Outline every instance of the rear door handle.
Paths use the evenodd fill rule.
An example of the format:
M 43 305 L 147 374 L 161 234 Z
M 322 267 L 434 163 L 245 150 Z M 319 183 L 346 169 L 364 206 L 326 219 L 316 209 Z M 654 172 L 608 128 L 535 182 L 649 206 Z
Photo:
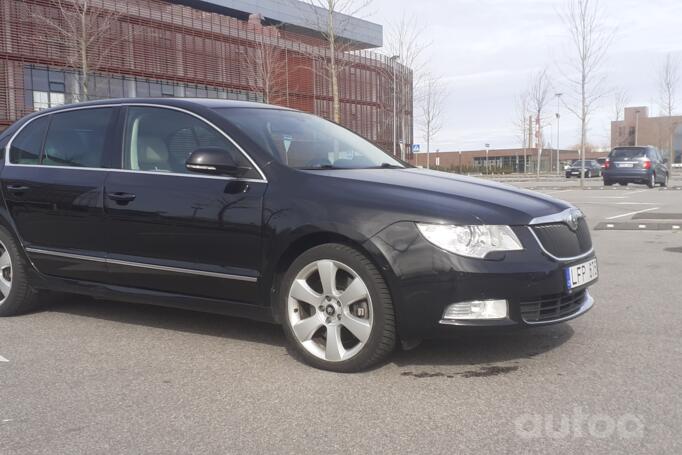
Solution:
M 110 199 L 120 204 L 126 204 L 135 200 L 136 196 L 135 194 L 120 192 L 116 192 L 112 193 L 108 193 L 107 196 Z
M 27 191 L 31 188 L 30 187 L 22 185 L 7 185 L 7 190 L 12 193 L 22 193 Z

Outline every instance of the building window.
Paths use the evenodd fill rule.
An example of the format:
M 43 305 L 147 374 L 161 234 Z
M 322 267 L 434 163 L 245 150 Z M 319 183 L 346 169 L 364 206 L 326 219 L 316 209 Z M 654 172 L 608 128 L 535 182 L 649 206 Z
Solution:
M 65 104 L 65 73 L 60 71 L 27 67 L 25 75 L 25 81 L 27 93 L 26 102 L 36 111 Z

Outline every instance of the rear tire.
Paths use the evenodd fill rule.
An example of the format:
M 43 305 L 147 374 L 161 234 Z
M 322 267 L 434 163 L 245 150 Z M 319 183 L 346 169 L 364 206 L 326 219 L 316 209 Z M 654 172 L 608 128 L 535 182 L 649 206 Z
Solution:
M 396 343 L 395 314 L 389 290 L 381 274 L 365 255 L 346 245 L 330 243 L 314 247 L 300 255 L 291 265 L 283 277 L 279 292 L 278 304 L 285 334 L 296 355 L 304 362 L 316 368 L 339 372 L 355 372 L 364 370 L 381 362 L 394 350 Z
M 592 175 L 591 171 L 587 170 L 589 171 L 586 171 L 585 176 L 585 178 L 589 178 L 588 179 L 592 177 Z
M 656 177 L 654 173 L 652 173 L 648 180 L 647 185 L 650 188 L 654 188 L 656 184 Z
M 14 316 L 32 311 L 39 306 L 41 294 L 29 286 L 27 270 L 32 266 L 26 262 L 20 251 L 20 247 L 15 239 L 4 227 L 0 227 L 0 317 Z
M 669 175 L 670 174 L 666 173 L 663 182 L 661 184 L 662 187 L 668 187 L 669 181 Z
M 627 186 L 628 184 L 628 182 L 619 182 L 619 185 L 622 186 Z
M 604 186 L 612 186 L 613 184 L 613 182 L 609 180 L 605 179 L 603 181 Z

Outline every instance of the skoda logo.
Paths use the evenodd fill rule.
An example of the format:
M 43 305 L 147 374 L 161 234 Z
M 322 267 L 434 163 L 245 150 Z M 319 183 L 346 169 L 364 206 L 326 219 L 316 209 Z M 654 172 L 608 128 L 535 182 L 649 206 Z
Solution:
M 583 217 L 583 213 L 578 209 L 572 209 L 566 217 L 565 222 L 569 227 L 572 231 L 577 231 L 579 223 L 579 219 Z

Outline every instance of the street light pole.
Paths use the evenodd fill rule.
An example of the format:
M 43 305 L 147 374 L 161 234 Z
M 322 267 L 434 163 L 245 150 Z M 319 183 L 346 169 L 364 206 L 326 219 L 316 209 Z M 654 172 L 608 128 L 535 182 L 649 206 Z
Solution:
M 557 174 L 560 174 L 560 146 L 559 142 L 560 138 L 560 99 L 563 93 L 556 93 L 555 95 L 557 99 L 557 110 L 556 114 L 557 124 L 557 133 L 556 152 Z
M 636 110 L 635 112 L 636 116 L 635 136 L 635 146 L 638 146 L 638 140 L 639 126 L 638 128 L 639 120 L 640 110 Z
M 393 156 L 397 155 L 396 143 L 397 137 L 397 84 L 396 65 L 397 61 L 400 57 L 399 55 L 395 55 L 390 58 L 392 62 L 393 70 Z M 404 155 L 403 157 L 401 153 L 401 159 L 405 160 L 404 159 Z
M 490 144 L 488 143 L 485 144 L 486 150 L 486 174 L 489 174 L 489 150 Z

